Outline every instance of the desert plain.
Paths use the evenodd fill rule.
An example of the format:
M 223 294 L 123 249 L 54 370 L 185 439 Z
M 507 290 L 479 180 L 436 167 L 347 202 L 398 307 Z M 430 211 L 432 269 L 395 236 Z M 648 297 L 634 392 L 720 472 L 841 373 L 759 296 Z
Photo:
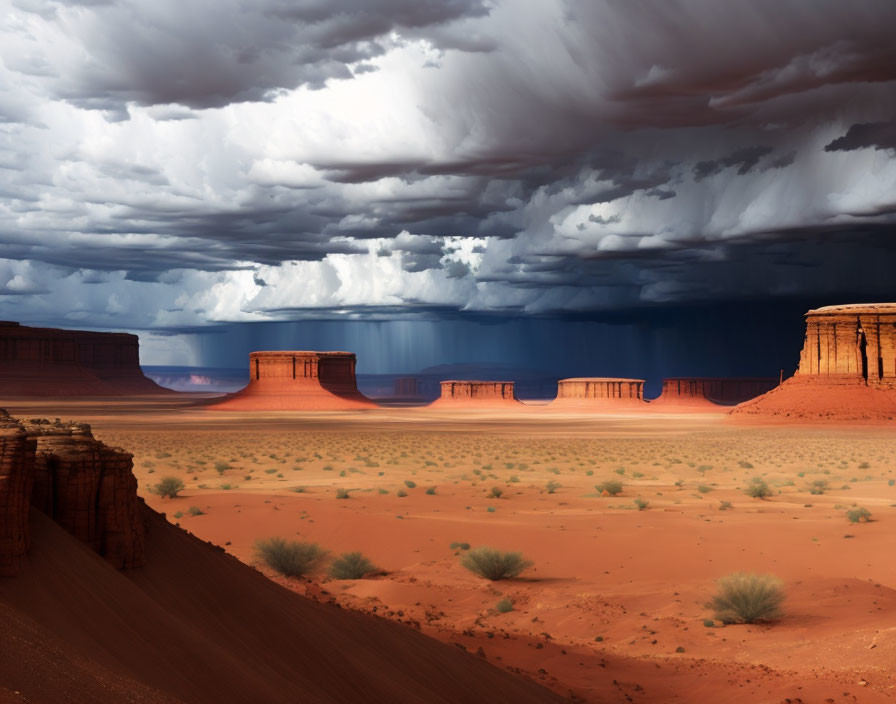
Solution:
M 896 699 L 896 567 L 889 557 L 896 539 L 896 449 L 889 426 L 738 423 L 723 413 L 544 413 L 533 407 L 519 411 L 405 408 L 313 413 L 205 411 L 193 395 L 123 400 L 38 399 L 8 403 L 10 412 L 23 417 L 68 416 L 91 423 L 97 439 L 132 452 L 140 495 L 171 522 L 224 549 L 290 589 L 320 601 L 398 621 L 539 682 L 576 702 L 705 702 L 720 697 L 736 702 L 884 702 Z M 315 542 L 333 555 L 360 550 L 379 568 L 362 580 L 335 580 L 323 569 L 301 580 L 279 577 L 256 561 L 255 542 L 270 537 Z M 723 625 L 707 606 L 718 578 L 736 572 L 770 573 L 782 581 L 786 594 L 782 618 L 759 625 Z M 522 553 L 533 565 L 517 578 L 491 583 L 460 566 L 464 550 L 484 545 Z M 164 477 L 179 477 L 185 485 L 176 498 L 161 498 L 152 489 Z M 743 489 L 758 476 L 772 489 L 766 499 L 751 498 Z M 866 507 L 872 520 L 851 524 L 846 511 Z M 615 496 L 601 488 L 610 479 L 623 485 Z

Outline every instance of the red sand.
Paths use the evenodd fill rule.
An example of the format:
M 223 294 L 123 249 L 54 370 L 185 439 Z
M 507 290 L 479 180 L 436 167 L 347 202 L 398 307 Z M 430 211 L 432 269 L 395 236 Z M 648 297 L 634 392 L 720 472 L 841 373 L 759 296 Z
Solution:
M 34 545 L 29 566 L 19 578 L 0 580 L 1 691 L 22 693 L 20 701 L 57 703 L 112 701 L 153 702 L 421 702 L 537 702 L 560 701 L 540 687 L 398 624 L 316 603 L 286 590 L 244 565 L 170 525 L 160 517 L 148 511 L 147 566 L 121 574 L 38 512 L 33 516 Z
M 251 386 L 207 405 L 209 410 L 222 411 L 310 411 L 331 410 L 336 411 L 359 410 L 377 408 L 376 404 L 358 392 L 334 394 L 319 386 L 309 385 L 305 388 L 283 391 L 283 385 L 273 380 L 262 380 Z
M 763 395 L 741 404 L 731 411 L 732 417 L 741 420 L 754 419 L 773 422 L 862 421 L 890 422 L 896 419 L 896 392 L 869 387 L 858 381 L 847 383 L 830 383 L 825 376 L 808 376 L 798 375 L 784 381 L 782 385 Z
M 740 703 L 891 702 L 896 691 L 896 565 L 889 559 L 896 523 L 896 445 L 886 428 L 738 426 L 722 416 L 650 413 L 610 415 L 398 410 L 373 413 L 222 414 L 163 408 L 140 415 L 134 410 L 84 406 L 65 413 L 92 422 L 99 439 L 133 449 L 142 491 L 165 475 L 179 475 L 188 485 L 181 498 L 166 500 L 147 494 L 148 502 L 191 531 L 250 563 L 255 539 L 274 536 L 316 541 L 334 553 L 360 549 L 386 572 L 363 580 L 336 582 L 320 571 L 310 581 L 276 579 L 290 590 L 419 627 L 425 633 L 538 680 L 564 696 L 571 692 L 588 702 L 699 703 L 718 700 Z M 767 625 L 706 627 L 707 603 L 717 577 L 739 570 L 773 573 L 783 580 L 787 596 L 783 618 Z M 450 543 L 460 541 L 523 552 L 535 566 L 521 578 L 492 584 L 465 571 Z M 754 476 L 764 476 L 775 493 L 766 502 L 746 497 L 741 488 Z M 208 627 L 201 596 L 185 600 L 183 619 Z M 193 560 L 174 551 L 169 579 L 204 580 L 184 567 Z M 843 512 L 853 504 L 870 508 L 874 522 L 850 526 Z M 245 594 L 228 594 L 215 607 L 245 616 Z M 601 497 L 593 486 L 611 477 L 624 483 L 620 497 Z M 830 483 L 823 495 L 810 495 L 809 482 L 820 478 Z M 494 609 L 500 598 L 512 599 L 514 610 L 501 614 Z M 640 497 L 650 502 L 645 511 L 636 511 L 632 501 Z M 337 487 L 351 492 L 348 500 L 336 499 Z M 501 498 L 488 498 L 492 486 L 503 490 Z M 15 412 L 40 414 L 33 405 Z M 206 513 L 191 517 L 190 505 Z M 227 464 L 219 477 L 215 463 Z

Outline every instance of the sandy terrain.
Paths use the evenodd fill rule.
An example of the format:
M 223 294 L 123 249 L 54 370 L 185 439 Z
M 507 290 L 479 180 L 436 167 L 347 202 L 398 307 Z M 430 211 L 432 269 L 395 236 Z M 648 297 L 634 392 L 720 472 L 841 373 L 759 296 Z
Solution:
M 334 581 L 321 574 L 308 581 L 277 579 L 296 591 L 402 621 L 544 683 L 561 694 L 595 702 L 707 702 L 719 697 L 736 702 L 882 702 L 896 699 L 896 563 L 889 558 L 896 536 L 896 450 L 892 429 L 881 427 L 740 426 L 719 414 L 567 415 L 406 409 L 324 414 L 243 414 L 202 411 L 177 398 L 145 405 L 35 402 L 7 405 L 19 416 L 66 415 L 93 423 L 96 437 L 135 452 L 135 472 L 148 503 L 201 538 L 214 542 L 251 564 L 255 539 L 273 536 L 315 541 L 334 553 L 359 549 L 383 569 L 383 574 L 357 581 Z M 706 623 L 714 580 L 737 570 L 776 574 L 788 591 L 784 617 L 771 625 L 752 626 Z M 452 542 L 522 551 L 535 565 L 519 579 L 491 584 L 464 570 Z M 187 485 L 180 498 L 163 500 L 148 491 L 163 476 L 180 476 Z M 747 498 L 741 488 L 759 475 L 775 490 L 769 500 Z M 872 523 L 849 524 L 844 511 L 855 504 L 871 510 Z M 611 478 L 624 482 L 620 496 L 601 496 L 594 485 Z M 494 607 L 501 598 L 513 600 L 514 610 L 501 614 Z M 827 481 L 823 495 L 809 494 L 810 481 Z M 645 511 L 635 507 L 637 497 L 649 502 Z M 338 488 L 349 490 L 349 499 L 336 498 Z

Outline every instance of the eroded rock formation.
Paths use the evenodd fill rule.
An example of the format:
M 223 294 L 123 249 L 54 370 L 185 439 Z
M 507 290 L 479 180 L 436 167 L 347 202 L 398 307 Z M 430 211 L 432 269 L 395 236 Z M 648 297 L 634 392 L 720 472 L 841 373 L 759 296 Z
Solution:
M 710 410 L 715 409 L 720 405 L 735 405 L 765 393 L 777 385 L 778 380 L 773 378 L 691 378 L 664 378 L 661 396 L 649 402 L 652 406 L 661 407 L 671 406 L 694 407 L 702 407 Z
M 440 381 L 441 394 L 439 398 L 430 405 L 430 407 L 447 405 L 456 407 L 463 406 L 483 407 L 492 406 L 513 406 L 520 405 L 514 394 L 514 382 L 506 381 L 453 380 Z
M 123 450 L 107 446 L 93 437 L 88 424 L 51 422 L 45 420 L 19 421 L 0 411 L 0 551 L 0 575 L 15 575 L 29 547 L 28 514 L 31 506 L 46 514 L 118 568 L 138 567 L 143 562 L 143 534 L 136 480 L 132 472 L 132 455 Z
M 27 521 L 33 476 L 36 441 L 28 436 L 20 423 L 8 416 L 4 410 L 0 410 L 0 576 L 14 575 L 18 572 L 21 562 L 29 547 L 28 521 Z
M 891 420 L 896 418 L 896 303 L 839 305 L 810 310 L 806 315 L 806 337 L 796 374 L 775 389 L 734 409 L 731 415 L 804 419 L 857 420 Z
M 590 409 L 639 408 L 645 406 L 643 395 L 644 380 L 637 379 L 592 377 L 594 378 L 577 378 L 561 379 L 558 383 L 557 398 L 547 406 L 554 409 L 575 408 L 586 410 Z
M 377 406 L 357 390 L 355 373 L 356 359 L 352 352 L 284 351 L 252 352 L 249 357 L 250 382 L 244 389 L 216 401 L 207 407 L 214 410 L 345 410 L 371 408 Z
M 139 339 L 136 335 L 26 327 L 14 322 L 0 321 L 0 397 L 25 396 L 65 396 L 80 395 L 107 396 L 166 393 L 170 392 L 144 376 L 139 364 Z

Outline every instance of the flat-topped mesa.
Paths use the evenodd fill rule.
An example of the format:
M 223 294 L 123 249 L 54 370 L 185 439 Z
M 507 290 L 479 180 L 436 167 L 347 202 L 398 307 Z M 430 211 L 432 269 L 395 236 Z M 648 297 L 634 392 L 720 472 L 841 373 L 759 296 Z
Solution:
M 0 576 L 13 576 L 18 572 L 29 548 L 29 510 L 33 507 L 43 512 L 119 569 L 142 566 L 144 554 L 144 528 L 140 514 L 140 500 L 137 495 L 137 481 L 132 471 L 132 455 L 123 450 L 110 447 L 93 438 L 88 424 L 52 422 L 45 420 L 17 421 L 0 410 Z
M 765 393 L 778 385 L 778 380 L 773 378 L 736 378 L 728 377 L 720 378 L 678 377 L 664 379 L 661 396 L 650 401 L 651 405 L 662 406 L 700 407 L 710 409 L 718 409 L 718 406 L 735 405 Z
M 144 376 L 139 364 L 139 338 L 130 334 L 26 327 L 14 322 L 1 321 L 0 326 L 0 393 L 3 397 L 24 396 L 105 396 L 171 393 Z
M 207 407 L 214 410 L 308 410 L 346 410 L 372 408 L 377 406 L 357 390 L 355 372 L 356 356 L 349 352 L 288 351 L 260 351 L 249 353 L 250 382 L 245 388 L 212 403 Z
M 514 395 L 514 381 L 451 380 L 440 381 L 441 396 L 429 406 L 468 406 L 472 407 L 517 406 L 521 405 Z
M 859 304 L 830 306 L 808 311 L 806 315 L 806 339 L 801 353 L 797 377 L 824 377 L 825 383 L 862 383 L 874 388 L 885 389 L 896 389 L 896 303 L 883 304 Z
M 644 379 L 623 379 L 615 377 L 577 377 L 570 379 L 561 379 L 557 383 L 557 397 L 546 406 L 550 410 L 571 410 L 594 411 L 635 410 L 646 407 L 644 400 Z
M 606 409 L 639 408 L 645 406 L 643 395 L 644 380 L 623 378 L 585 377 L 562 379 L 558 381 L 557 398 L 547 406 L 553 409 L 573 408 L 602 410 Z
M 806 336 L 795 375 L 770 392 L 737 406 L 731 413 L 735 416 L 753 416 L 816 420 L 896 420 L 896 303 L 836 305 L 811 310 L 806 313 Z

